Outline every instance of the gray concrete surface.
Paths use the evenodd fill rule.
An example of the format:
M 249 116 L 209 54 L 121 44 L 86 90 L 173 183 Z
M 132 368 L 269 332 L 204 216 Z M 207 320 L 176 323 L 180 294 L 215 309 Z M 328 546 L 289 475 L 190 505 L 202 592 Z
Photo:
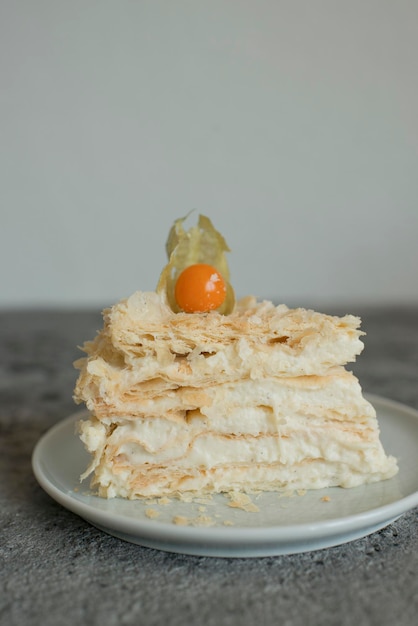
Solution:
M 195 557 L 166 553 L 130 544 L 104 534 L 53 501 L 37 484 L 31 470 L 31 453 L 39 437 L 53 425 L 74 410 L 71 394 L 76 375 L 71 363 L 79 354 L 76 346 L 94 334 L 101 324 L 100 315 L 89 312 L 2 312 L 0 320 L 0 625 L 19 625 L 148 625 L 238 626 L 276 624 L 281 626 L 378 625 L 412 626 L 418 624 L 418 509 L 412 510 L 388 527 L 370 536 L 342 546 L 305 554 L 251 559 L 226 559 Z M 367 334 L 365 351 L 354 368 L 365 390 L 403 402 L 418 409 L 418 308 L 369 310 L 352 307 L 351 312 L 361 313 Z

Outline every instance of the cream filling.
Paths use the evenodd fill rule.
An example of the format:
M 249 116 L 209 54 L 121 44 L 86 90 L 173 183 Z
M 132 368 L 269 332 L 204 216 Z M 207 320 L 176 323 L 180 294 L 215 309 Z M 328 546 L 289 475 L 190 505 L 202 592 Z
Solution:
M 293 465 L 255 463 L 246 463 L 221 465 L 207 469 L 200 467 L 190 467 L 184 469 L 175 465 L 169 468 L 164 466 L 154 467 L 141 466 L 137 468 L 125 465 L 117 466 L 101 464 L 95 476 L 94 483 L 98 488 L 101 496 L 110 498 L 117 496 L 131 498 L 146 496 L 174 495 L 186 491 L 201 493 L 240 490 L 250 492 L 256 490 L 276 490 L 284 487 L 292 489 L 316 489 L 334 486 L 349 488 L 363 484 L 391 478 L 397 471 L 396 460 L 392 457 L 382 458 L 371 467 L 364 468 L 364 463 L 349 467 L 345 462 L 346 456 L 334 461 L 319 458 Z
M 378 439 L 378 427 L 374 409 L 362 396 L 360 386 L 354 375 L 346 374 L 328 378 L 326 383 L 318 377 L 287 381 L 267 380 L 255 382 L 249 380 L 209 388 L 203 391 L 186 388 L 138 403 L 143 417 L 104 417 L 84 423 L 81 428 L 81 437 L 88 450 L 96 455 L 88 473 L 100 464 L 102 455 L 111 463 L 134 466 L 163 464 L 168 466 L 209 468 L 224 464 L 267 463 L 293 464 L 307 458 L 325 458 L 332 461 L 346 457 L 343 462 L 349 465 L 361 464 L 367 456 L 366 464 L 372 463 L 374 458 L 384 454 Z M 172 419 L 173 406 L 178 418 Z
M 161 415 L 170 418 L 185 419 L 186 413 L 197 409 L 211 420 L 229 414 L 236 406 L 243 410 L 247 407 L 270 407 L 278 417 L 285 412 L 289 414 L 296 412 L 312 417 L 316 415 L 327 419 L 334 418 L 358 420 L 363 421 L 376 415 L 373 407 L 362 398 L 361 388 L 356 378 L 351 373 L 339 369 L 334 375 L 323 377 L 314 376 L 283 379 L 277 378 L 254 381 L 248 378 L 240 381 L 209 386 L 204 389 L 186 386 L 164 391 L 152 397 L 147 397 L 142 394 L 140 389 L 132 389 L 124 395 L 117 385 L 108 394 L 102 390 L 101 403 L 97 407 L 93 404 L 89 408 L 103 419 L 107 416 L 129 415 L 136 419 L 137 417 L 154 418 Z
M 392 477 L 397 471 L 396 460 L 386 456 L 379 440 L 376 420 L 372 419 L 363 424 L 355 425 L 338 421 L 326 423 L 318 418 L 311 420 L 302 415 L 289 416 L 290 427 L 284 423 L 278 427 L 276 422 L 271 422 L 271 411 L 248 409 L 239 413 L 240 422 L 263 434 L 235 436 L 229 433 L 209 431 L 200 418 L 183 425 L 160 418 L 149 420 L 119 419 L 110 426 L 93 419 L 80 423 L 81 438 L 93 456 L 93 462 L 82 478 L 94 471 L 94 482 L 99 488 L 100 495 L 107 497 L 134 497 L 184 491 L 243 489 L 275 489 L 287 484 L 294 488 L 312 489 L 335 485 L 348 487 Z M 238 414 L 223 418 L 230 428 Z
M 292 429 L 292 433 L 288 435 L 249 437 L 234 437 L 212 433 L 202 433 L 191 441 L 178 441 L 169 447 L 161 449 L 156 453 L 147 451 L 140 442 L 128 440 L 117 446 L 112 456 L 117 465 L 130 465 L 136 467 L 142 465 L 164 465 L 186 469 L 192 467 L 208 469 L 222 465 L 247 464 L 269 464 L 280 463 L 286 465 L 297 464 L 307 459 L 325 459 L 329 461 L 336 461 L 356 467 L 357 471 L 369 471 L 372 466 L 379 463 L 385 456 L 377 440 L 373 445 L 365 445 L 364 441 L 358 436 L 334 430 L 330 433 L 321 429 L 307 433 L 302 431 L 296 431 Z
M 297 464 L 306 459 L 322 458 L 331 461 L 337 461 L 356 467 L 358 471 L 369 471 L 372 466 L 380 463 L 386 458 L 378 438 L 377 424 L 375 420 L 355 425 L 339 421 L 326 423 L 318 419 L 310 420 L 303 415 L 291 414 L 280 426 L 270 411 L 247 409 L 233 413 L 227 419 L 218 418 L 218 424 L 224 428 L 216 431 L 212 419 L 210 431 L 206 427 L 203 419 L 198 418 L 192 419 L 190 424 L 180 424 L 159 418 L 152 419 L 120 420 L 110 434 L 105 424 L 97 421 L 85 421 L 81 427 L 81 437 L 88 450 L 96 455 L 92 469 L 100 463 L 103 456 L 111 464 L 134 467 L 163 465 L 167 467 L 184 468 L 196 467 L 207 469 L 221 465 L 248 464 L 270 464 L 279 463 L 287 465 Z M 233 434 L 234 422 L 242 433 L 244 423 L 247 427 L 246 434 Z

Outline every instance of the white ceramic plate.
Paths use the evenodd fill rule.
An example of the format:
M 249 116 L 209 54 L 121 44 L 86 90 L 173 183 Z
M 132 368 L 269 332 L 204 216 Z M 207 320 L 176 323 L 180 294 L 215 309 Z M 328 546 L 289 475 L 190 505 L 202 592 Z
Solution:
M 260 511 L 250 512 L 230 507 L 231 501 L 221 495 L 198 502 L 189 503 L 172 500 L 168 503 L 133 501 L 99 498 L 89 493 L 88 485 L 79 483 L 79 477 L 88 464 L 88 456 L 75 432 L 75 424 L 81 414 L 71 416 L 51 428 L 38 443 L 33 453 L 32 466 L 38 482 L 49 495 L 62 505 L 105 532 L 127 541 L 149 547 L 186 554 L 227 557 L 250 557 L 287 554 L 316 550 L 341 544 L 363 537 L 384 527 L 418 504 L 418 411 L 395 402 L 375 396 L 367 396 L 376 408 L 381 429 L 381 437 L 386 451 L 398 458 L 400 470 L 397 476 L 387 481 L 347 490 L 338 488 L 306 492 L 306 495 L 266 493 L 250 498 Z M 172 522 L 178 516 L 189 525 L 180 525 Z

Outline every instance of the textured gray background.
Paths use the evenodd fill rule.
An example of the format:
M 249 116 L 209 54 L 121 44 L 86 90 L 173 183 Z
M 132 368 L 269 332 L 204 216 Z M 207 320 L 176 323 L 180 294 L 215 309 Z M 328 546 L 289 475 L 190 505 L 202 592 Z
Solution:
M 51 426 L 74 410 L 71 397 L 75 376 L 71 363 L 79 354 L 75 346 L 91 336 L 101 324 L 100 315 L 86 312 L 46 313 L 0 313 L 0 623 L 6 626 L 95 624 L 104 626 L 129 624 L 219 626 L 252 626 L 256 624 L 339 626 L 410 626 L 415 625 L 418 608 L 418 509 L 411 511 L 388 527 L 370 536 L 342 546 L 306 554 L 252 559 L 223 559 L 186 556 L 166 553 L 133 545 L 103 534 L 50 499 L 37 484 L 32 474 L 30 460 L 32 450 L 39 437 Z M 361 311 L 367 332 L 366 349 L 355 368 L 365 390 L 403 402 L 418 409 L 418 308 Z

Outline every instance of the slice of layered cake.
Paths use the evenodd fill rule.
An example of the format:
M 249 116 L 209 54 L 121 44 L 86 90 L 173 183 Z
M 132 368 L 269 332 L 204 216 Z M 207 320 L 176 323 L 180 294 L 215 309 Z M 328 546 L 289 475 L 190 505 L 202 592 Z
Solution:
M 76 402 L 85 402 L 91 416 L 79 424 L 81 438 L 93 458 L 83 477 L 93 474 L 92 485 L 102 497 L 175 496 L 186 492 L 203 493 L 289 489 L 312 489 L 332 486 L 351 487 L 392 477 L 398 471 L 395 459 L 386 455 L 379 440 L 379 431 L 374 407 L 364 399 L 358 380 L 344 366 L 363 350 L 358 318 L 350 315 L 341 318 L 246 298 L 235 303 L 223 257 L 227 246 L 205 217 L 194 230 L 183 232 L 181 219 L 176 223 L 169 247 L 170 262 L 163 273 L 157 292 L 138 292 L 104 312 L 104 327 L 93 341 L 84 345 L 87 356 L 75 364 L 81 370 L 75 391 Z M 178 292 L 183 270 L 210 260 L 212 287 L 206 286 L 199 301 L 199 285 L 192 281 L 192 294 Z M 209 231 L 218 254 L 211 257 L 204 245 Z M 190 251 L 179 257 L 179 242 Z M 200 244 L 190 253 L 198 232 Z

